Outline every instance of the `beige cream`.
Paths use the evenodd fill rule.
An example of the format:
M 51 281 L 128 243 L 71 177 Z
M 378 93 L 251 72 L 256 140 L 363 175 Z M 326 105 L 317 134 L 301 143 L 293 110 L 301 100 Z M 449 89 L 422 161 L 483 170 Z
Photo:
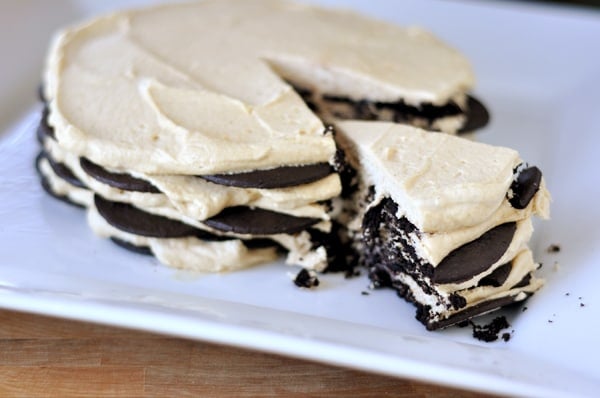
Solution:
M 377 198 L 390 197 L 400 206 L 402 214 L 421 231 L 430 234 L 462 231 L 459 240 L 465 242 L 473 239 L 491 227 L 507 220 L 514 221 L 536 214 L 545 218 L 549 216 L 549 194 L 544 185 L 525 211 L 514 210 L 507 201 L 506 196 L 514 177 L 513 169 L 522 162 L 517 152 L 511 149 L 474 142 L 446 134 L 430 133 L 411 126 L 382 122 L 343 121 L 335 125 L 354 151 L 366 185 L 375 185 Z M 485 229 L 477 228 L 483 224 Z
M 329 93 L 384 101 L 403 99 L 409 103 L 429 102 L 439 104 L 461 95 L 473 86 L 473 75 L 466 59 L 429 33 L 416 28 L 402 28 L 347 11 L 331 10 L 275 0 L 209 0 L 185 4 L 174 4 L 112 14 L 61 31 L 55 38 L 48 57 L 45 79 L 45 94 L 50 103 L 50 122 L 59 141 L 68 151 L 105 166 L 153 174 L 202 174 L 272 168 L 282 165 L 296 165 L 329 161 L 335 152 L 333 137 L 323 134 L 324 126 L 283 79 L 298 80 Z
M 55 160 L 63 163 L 83 182 L 91 189 L 109 200 L 130 203 L 149 212 L 187 221 L 193 220 L 197 223 L 217 214 L 227 207 L 238 206 L 257 207 L 300 217 L 310 217 L 328 221 L 331 219 L 324 206 L 316 203 L 337 196 L 341 190 L 340 180 L 336 173 L 315 182 L 290 188 L 270 189 L 247 189 L 217 185 L 194 176 L 174 175 L 151 175 L 136 173 L 136 177 L 149 181 L 161 191 L 161 193 L 150 193 L 121 190 L 102 183 L 87 174 L 80 166 L 79 157 L 66 151 L 54 140 L 46 140 L 44 144 L 45 148 Z
M 138 246 L 149 247 L 158 260 L 162 263 L 172 267 L 194 271 L 219 272 L 232 271 L 275 260 L 278 257 L 274 248 L 250 249 L 245 246 L 242 241 L 236 239 L 212 242 L 200 240 L 194 237 L 178 238 L 157 238 L 134 235 L 120 230 L 111 226 L 100 216 L 94 206 L 90 206 L 87 213 L 88 224 L 97 235 L 108 238 L 113 237 Z
M 167 265 L 183 269 L 210 271 L 229 271 L 235 269 L 234 259 L 239 260 L 238 268 L 244 268 L 257 262 L 259 257 L 266 262 L 274 259 L 275 253 L 273 249 L 255 251 L 247 249 L 239 239 L 248 239 L 252 236 L 234 234 L 230 234 L 234 239 L 227 244 L 219 245 L 220 242 L 203 242 L 195 238 L 149 238 L 127 233 L 109 225 L 97 212 L 94 206 L 94 191 L 75 186 L 57 176 L 47 160 L 42 159 L 39 166 L 40 172 L 46 180 L 52 192 L 88 209 L 88 222 L 93 231 L 101 236 L 118 238 L 134 245 L 148 246 L 159 259 Z M 313 242 L 307 231 L 291 235 L 287 234 L 279 234 L 264 236 L 281 245 L 287 252 L 286 263 L 321 272 L 328 266 L 327 253 L 323 246 L 313 247 Z M 181 221 L 193 226 L 217 234 L 221 234 L 209 228 L 197 220 L 187 217 L 168 205 L 156 205 L 154 206 L 140 207 L 143 211 Z M 218 252 L 224 247 L 227 254 L 224 258 L 224 264 L 219 264 Z M 329 222 L 321 222 L 314 227 L 318 229 L 329 230 Z M 118 194 L 119 190 L 105 186 L 109 195 Z M 203 258 L 207 261 L 206 265 L 196 263 Z M 190 249 L 191 253 L 177 253 Z M 121 195 L 128 195 L 123 190 Z M 245 260 L 244 255 L 250 256 Z M 127 196 L 130 200 L 134 196 Z

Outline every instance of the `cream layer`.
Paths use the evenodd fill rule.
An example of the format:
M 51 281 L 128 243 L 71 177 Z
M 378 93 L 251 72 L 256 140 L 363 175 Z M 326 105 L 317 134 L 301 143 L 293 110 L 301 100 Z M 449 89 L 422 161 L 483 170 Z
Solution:
M 308 232 L 304 231 L 296 234 L 280 234 L 265 236 L 253 236 L 257 238 L 267 238 L 281 245 L 287 252 L 286 263 L 317 271 L 323 271 L 328 265 L 328 254 L 323 246 L 316 246 Z M 194 247 L 198 240 L 194 238 L 172 238 L 167 240 L 156 238 L 147 238 L 127 233 L 111 226 L 103 219 L 101 223 L 97 220 L 95 229 L 90 225 L 94 231 L 102 236 L 113 236 L 135 245 L 148 246 L 142 243 L 149 242 L 145 239 L 159 239 L 152 247 L 157 248 L 161 245 L 165 258 L 171 258 L 169 265 L 177 263 L 177 268 L 198 269 L 201 267 L 192 263 L 185 265 L 185 258 L 194 262 L 198 255 L 193 254 L 187 257 L 170 252 L 169 250 L 184 250 L 186 246 Z M 73 202 L 87 208 L 94 208 L 94 193 L 90 190 L 74 186 L 57 176 L 46 158 L 40 162 L 40 171 L 54 193 L 66 197 Z M 167 212 L 163 214 L 159 210 L 155 214 L 178 219 L 200 229 L 204 229 L 216 234 L 221 233 L 210 229 L 198 221 L 183 218 L 175 212 Z M 248 235 L 233 235 L 236 241 L 240 239 L 249 239 L 253 237 Z M 105 235 L 119 230 L 119 235 Z M 321 225 L 321 229 L 327 230 L 329 225 Z M 218 268 L 219 266 L 211 263 L 210 268 Z M 245 264 L 252 259 L 241 261 Z M 243 248 L 239 246 L 240 254 Z M 230 269 L 229 265 L 222 266 Z M 232 250 L 230 245 L 228 250 Z
M 295 80 L 333 95 L 390 102 L 401 99 L 410 104 L 430 103 L 441 105 L 471 89 L 474 80 L 470 66 L 464 57 L 429 33 L 417 28 L 402 28 L 348 11 L 332 10 L 277 0 L 208 0 L 199 2 L 166 5 L 116 13 L 91 20 L 58 33 L 48 54 L 44 85 L 50 111 L 49 121 L 57 138 L 68 151 L 102 165 L 149 174 L 207 174 L 272 168 L 283 165 L 298 165 L 330 161 L 335 153 L 335 145 L 331 134 L 323 134 L 324 126 L 283 79 Z
M 56 175 L 47 159 L 41 159 L 38 166 L 40 172 L 47 182 L 52 192 L 59 196 L 63 196 L 72 202 L 81 206 L 88 207 L 93 204 L 93 192 L 87 189 L 75 186 L 60 178 Z
M 274 248 L 249 249 L 238 239 L 222 241 L 204 241 L 194 237 L 180 238 L 158 238 L 139 236 L 125 232 L 111 226 L 100 216 L 94 206 L 89 206 L 87 213 L 88 223 L 93 231 L 99 236 L 107 238 L 114 237 L 137 246 L 149 247 L 152 252 L 160 262 L 175 268 L 197 271 L 215 272 L 232 271 L 275 260 L 278 256 Z
M 488 145 L 445 134 L 432 133 L 409 126 L 383 122 L 365 122 L 351 121 L 336 123 L 336 127 L 344 136 L 343 140 L 353 154 L 354 162 L 361 171 L 364 187 L 375 186 L 375 204 L 383 197 L 391 197 L 398 205 L 398 218 L 404 216 L 422 232 L 431 234 L 430 240 L 437 234 L 459 231 L 462 238 L 474 239 L 483 232 L 477 229 L 477 225 L 497 225 L 507 220 L 523 219 L 533 214 L 548 218 L 550 196 L 543 183 L 526 211 L 511 209 L 506 197 L 514 178 L 514 170 L 522 161 L 516 151 L 508 148 Z M 455 244 L 444 243 L 448 248 Z
M 328 200 L 338 195 L 341 190 L 339 176 L 334 174 L 313 183 L 288 188 L 268 189 L 237 188 L 218 185 L 194 176 L 159 175 L 149 175 L 137 173 L 133 176 L 152 182 L 162 193 L 149 193 L 121 190 L 103 183 L 90 176 L 81 168 L 78 156 L 68 152 L 55 141 L 47 139 L 43 146 L 56 161 L 63 163 L 83 182 L 93 190 L 109 200 L 129 203 L 153 213 L 164 215 L 171 218 L 185 217 L 185 219 L 199 221 L 212 217 L 228 207 L 239 206 L 257 207 L 299 217 L 312 217 L 326 221 L 330 219 L 326 207 L 317 203 Z M 117 170 L 110 170 L 114 172 L 128 172 Z
M 446 290 L 437 285 L 432 285 L 438 295 L 425 293 L 420 285 L 412 277 L 405 273 L 401 273 L 395 276 L 395 279 L 408 286 L 416 301 L 421 304 L 431 307 L 431 311 L 440 315 L 435 321 L 447 318 L 456 313 L 460 312 L 484 302 L 508 296 L 516 296 L 518 301 L 526 298 L 528 293 L 533 293 L 543 286 L 543 280 L 532 277 L 528 284 L 523 287 L 513 287 L 517 284 L 528 274 L 539 267 L 533 260 L 530 249 L 523 248 L 515 257 L 512 261 L 512 269 L 508 277 L 500 287 L 487 286 L 477 287 L 475 282 L 468 288 L 460 290 Z M 450 302 L 449 297 L 451 293 L 456 293 L 466 299 L 467 305 L 462 308 L 457 310 L 448 308 Z M 446 303 L 439 300 L 440 296 L 446 298 Z

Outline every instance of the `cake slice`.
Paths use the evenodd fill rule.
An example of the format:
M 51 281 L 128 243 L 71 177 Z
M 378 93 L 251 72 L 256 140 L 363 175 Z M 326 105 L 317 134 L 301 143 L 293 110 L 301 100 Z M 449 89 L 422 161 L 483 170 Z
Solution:
M 403 297 L 417 306 L 417 318 L 431 330 L 445 327 L 512 303 L 524 300 L 541 287 L 543 282 L 533 274 L 538 267 L 527 245 L 532 232 L 531 216 L 536 215 L 547 218 L 549 214 L 549 195 L 539 169 L 526 165 L 515 150 L 470 141 L 459 137 L 428 132 L 417 128 L 390 123 L 340 122 L 335 126 L 358 174 L 360 182 L 351 202 L 357 214 L 351 226 L 363 264 L 369 268 L 371 279 L 375 286 L 392 286 Z

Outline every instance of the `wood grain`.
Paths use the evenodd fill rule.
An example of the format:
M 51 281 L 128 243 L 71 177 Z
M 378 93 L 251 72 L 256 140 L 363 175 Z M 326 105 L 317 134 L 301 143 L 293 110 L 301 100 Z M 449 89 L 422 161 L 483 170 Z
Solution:
M 269 354 L 135 331 L 0 310 L 0 397 L 162 397 L 167 396 L 190 397 L 248 397 L 299 396 L 344 397 L 390 396 L 399 397 L 479 397 L 483 395 L 438 386 L 330 366 Z

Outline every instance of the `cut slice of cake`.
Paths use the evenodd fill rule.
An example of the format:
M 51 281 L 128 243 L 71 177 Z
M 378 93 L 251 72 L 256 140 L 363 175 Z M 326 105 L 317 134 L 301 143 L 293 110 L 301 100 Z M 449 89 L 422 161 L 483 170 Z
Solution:
M 358 188 L 351 202 L 358 214 L 351 226 L 363 264 L 369 267 L 371 279 L 376 286 L 393 286 L 402 297 L 418 306 L 417 317 L 429 329 L 442 328 L 527 298 L 542 286 L 542 281 L 533 275 L 537 267 L 527 246 L 532 232 L 531 217 L 535 214 L 547 219 L 549 212 L 549 195 L 539 168 L 526 166 L 514 150 L 474 142 L 450 135 L 433 133 L 412 127 L 389 123 L 339 122 L 336 127 L 345 148 L 359 176 Z

